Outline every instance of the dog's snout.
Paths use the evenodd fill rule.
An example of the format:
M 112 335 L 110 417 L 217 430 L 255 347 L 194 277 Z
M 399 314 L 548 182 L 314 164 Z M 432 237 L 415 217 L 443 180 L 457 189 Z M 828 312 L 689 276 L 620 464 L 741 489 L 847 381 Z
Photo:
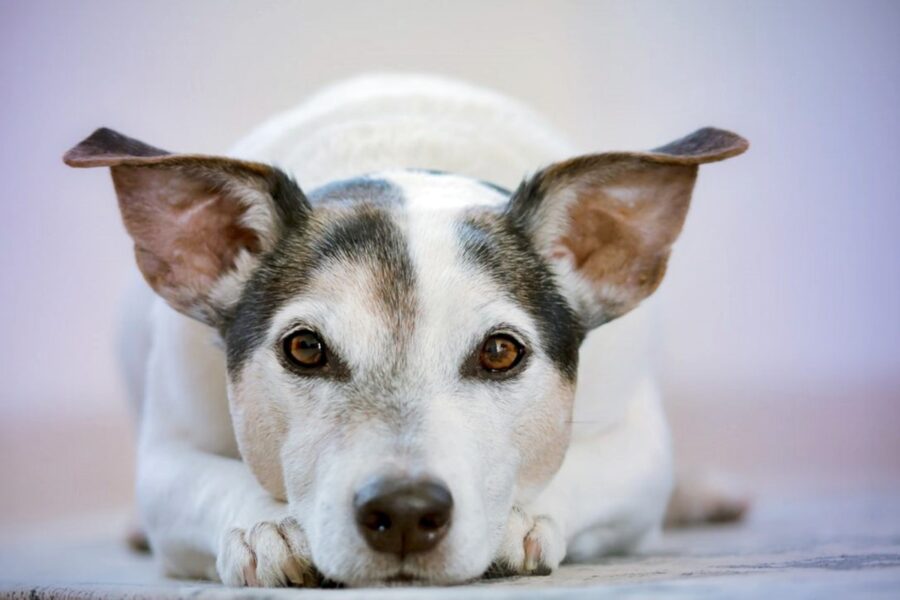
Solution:
M 356 494 L 354 502 L 358 527 L 368 545 L 378 552 L 390 553 L 402 557 L 409 554 L 427 551 L 435 547 L 443 538 L 449 528 L 453 504 L 452 495 L 445 485 L 433 480 L 416 480 L 405 478 L 382 478 L 364 485 Z

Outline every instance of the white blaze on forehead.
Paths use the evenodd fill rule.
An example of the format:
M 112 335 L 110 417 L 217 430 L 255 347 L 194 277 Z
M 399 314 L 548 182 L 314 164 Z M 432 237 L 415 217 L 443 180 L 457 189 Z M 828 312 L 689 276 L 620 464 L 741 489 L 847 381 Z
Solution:
M 418 359 L 419 368 L 437 371 L 451 378 L 458 378 L 461 362 L 486 333 L 498 325 L 514 325 L 534 341 L 537 337 L 532 318 L 491 277 L 464 259 L 459 230 L 467 209 L 476 206 L 499 206 L 507 200 L 505 195 L 476 181 L 459 176 L 401 172 L 388 174 L 389 179 L 403 190 L 406 222 L 405 231 L 412 264 L 415 272 L 417 315 L 412 343 L 418 347 L 410 354 Z

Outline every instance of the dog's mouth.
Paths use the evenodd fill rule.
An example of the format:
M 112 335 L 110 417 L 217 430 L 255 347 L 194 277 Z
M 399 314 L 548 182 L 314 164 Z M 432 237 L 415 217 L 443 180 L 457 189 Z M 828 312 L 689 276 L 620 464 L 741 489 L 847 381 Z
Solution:
M 425 578 L 401 571 L 392 575 L 372 581 L 369 585 L 377 587 L 423 587 L 435 584 Z
M 442 584 L 428 577 L 412 573 L 402 568 L 393 574 L 378 580 L 381 584 L 388 587 L 415 586 L 443 585 Z
M 401 571 L 384 579 L 383 581 L 388 584 L 398 584 L 402 585 L 407 584 L 413 584 L 419 582 L 425 582 L 422 579 L 411 574 L 407 573 Z
M 392 587 L 415 586 L 425 586 L 430 584 L 427 579 L 401 571 L 389 576 L 381 578 L 377 578 L 353 584 L 346 584 L 339 581 L 327 578 L 322 579 L 321 584 L 323 588 L 328 588 L 341 589 L 349 587 Z
M 401 567 L 389 575 L 384 573 L 347 581 L 342 581 L 338 579 L 323 578 L 323 587 L 345 588 L 386 587 L 411 587 L 452 586 L 468 583 L 480 579 L 480 577 L 462 579 L 442 577 L 440 573 L 419 573 L 411 572 L 405 567 Z M 488 573 L 481 576 L 487 577 Z M 499 574 L 494 576 L 503 577 Z

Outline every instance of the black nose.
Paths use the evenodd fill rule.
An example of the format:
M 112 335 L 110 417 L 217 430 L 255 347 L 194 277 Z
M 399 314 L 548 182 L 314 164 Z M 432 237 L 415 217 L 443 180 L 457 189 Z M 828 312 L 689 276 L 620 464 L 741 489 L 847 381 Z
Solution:
M 427 551 L 435 547 L 443 538 L 449 528 L 453 504 L 451 493 L 444 484 L 431 480 L 416 480 L 405 478 L 382 478 L 365 485 L 357 493 L 354 499 L 358 527 L 369 546 L 378 552 L 391 553 L 403 558 L 407 554 Z

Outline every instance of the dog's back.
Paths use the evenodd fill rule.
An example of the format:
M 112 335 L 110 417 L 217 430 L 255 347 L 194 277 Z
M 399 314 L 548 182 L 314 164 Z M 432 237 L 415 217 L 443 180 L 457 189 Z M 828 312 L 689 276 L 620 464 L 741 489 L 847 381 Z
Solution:
M 525 174 L 551 162 L 572 155 L 572 147 L 559 132 L 537 114 L 512 99 L 459 82 L 434 76 L 414 75 L 372 75 L 352 79 L 325 89 L 296 107 L 265 122 L 233 148 L 232 155 L 278 165 L 294 175 L 304 189 L 309 190 L 332 181 L 385 170 L 415 168 L 452 172 L 514 189 Z

